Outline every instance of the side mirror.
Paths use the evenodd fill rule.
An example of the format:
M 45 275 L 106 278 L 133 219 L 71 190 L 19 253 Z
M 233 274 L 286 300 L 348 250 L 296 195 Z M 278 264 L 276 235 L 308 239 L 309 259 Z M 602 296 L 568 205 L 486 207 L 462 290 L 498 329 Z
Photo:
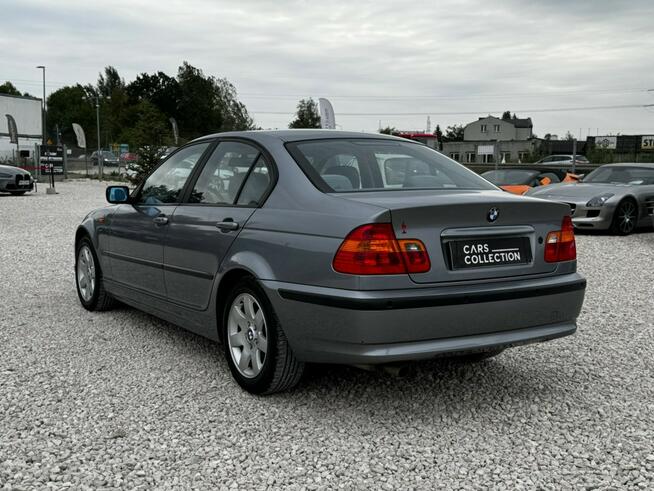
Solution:
M 113 204 L 117 204 L 126 203 L 129 201 L 129 188 L 126 186 L 108 186 L 106 189 L 106 199 L 109 203 Z

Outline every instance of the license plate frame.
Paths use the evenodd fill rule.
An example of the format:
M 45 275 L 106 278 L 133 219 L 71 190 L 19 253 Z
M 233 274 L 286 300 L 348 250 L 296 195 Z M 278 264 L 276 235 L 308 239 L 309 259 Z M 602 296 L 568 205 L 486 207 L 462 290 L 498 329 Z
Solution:
M 532 261 L 532 254 L 530 241 L 528 237 L 483 237 L 471 239 L 457 239 L 449 241 L 450 269 L 455 270 L 464 270 L 478 268 L 486 268 L 529 265 Z
M 29 179 L 25 179 L 23 180 L 19 180 L 17 184 L 20 187 L 29 187 L 30 185 L 30 181 Z

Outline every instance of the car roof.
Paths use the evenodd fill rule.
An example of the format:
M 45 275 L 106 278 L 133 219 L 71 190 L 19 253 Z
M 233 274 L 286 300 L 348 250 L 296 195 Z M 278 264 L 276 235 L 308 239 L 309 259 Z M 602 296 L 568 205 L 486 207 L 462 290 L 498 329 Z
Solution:
M 381 139 L 407 142 L 412 140 L 379 133 L 371 133 L 344 131 L 317 129 L 287 129 L 283 130 L 261 130 L 239 131 L 217 133 L 200 137 L 193 141 L 198 141 L 220 137 L 246 138 L 258 140 L 262 137 L 276 138 L 282 141 L 289 142 L 323 139 Z
M 649 169 L 654 168 L 654 163 L 610 163 L 612 164 L 607 164 L 600 166 L 603 167 L 636 167 L 647 168 Z

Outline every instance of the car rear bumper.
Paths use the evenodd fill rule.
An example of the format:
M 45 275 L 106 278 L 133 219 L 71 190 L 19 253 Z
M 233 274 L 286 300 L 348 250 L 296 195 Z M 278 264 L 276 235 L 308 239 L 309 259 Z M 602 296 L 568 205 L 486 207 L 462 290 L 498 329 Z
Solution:
M 551 277 L 516 281 L 503 281 L 483 284 L 381 291 L 352 291 L 267 281 L 262 281 L 294 352 L 299 359 L 309 362 L 355 364 L 370 364 L 429 358 L 448 353 L 489 349 L 543 341 L 572 334 L 576 329 L 576 319 L 583 303 L 586 281 L 576 273 Z

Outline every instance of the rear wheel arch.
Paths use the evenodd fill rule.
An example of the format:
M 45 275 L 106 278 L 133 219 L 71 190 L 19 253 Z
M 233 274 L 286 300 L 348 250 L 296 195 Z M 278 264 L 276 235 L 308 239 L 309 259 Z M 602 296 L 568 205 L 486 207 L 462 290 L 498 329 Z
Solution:
M 234 268 L 224 274 L 220 280 L 216 295 L 217 300 L 216 305 L 216 318 L 217 320 L 216 327 L 218 331 L 218 336 L 221 342 L 224 342 L 222 325 L 223 321 L 223 315 L 227 298 L 230 291 L 243 279 L 250 278 L 256 281 L 256 278 L 252 272 L 242 268 Z

